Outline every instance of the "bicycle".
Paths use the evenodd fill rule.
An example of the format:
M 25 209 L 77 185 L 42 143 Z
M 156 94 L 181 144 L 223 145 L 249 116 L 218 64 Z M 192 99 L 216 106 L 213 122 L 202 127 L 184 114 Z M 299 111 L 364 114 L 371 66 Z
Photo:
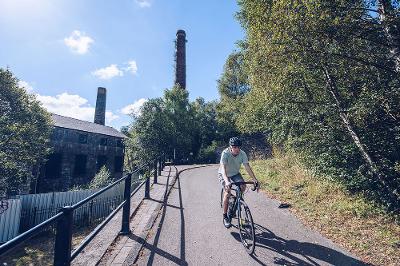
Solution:
M 255 235 L 254 224 L 250 210 L 243 198 L 243 193 L 240 188 L 241 185 L 246 184 L 252 184 L 253 186 L 252 190 L 255 191 L 258 185 L 253 182 L 245 182 L 233 182 L 230 184 L 234 186 L 235 195 L 233 195 L 231 190 L 229 198 L 228 206 L 228 210 L 227 214 L 230 219 L 234 218 L 236 216 L 238 224 L 239 233 L 240 235 L 241 241 L 246 250 L 249 255 L 253 254 L 255 247 Z M 224 188 L 222 188 L 221 193 L 221 199 L 220 204 L 222 208 L 222 205 Z

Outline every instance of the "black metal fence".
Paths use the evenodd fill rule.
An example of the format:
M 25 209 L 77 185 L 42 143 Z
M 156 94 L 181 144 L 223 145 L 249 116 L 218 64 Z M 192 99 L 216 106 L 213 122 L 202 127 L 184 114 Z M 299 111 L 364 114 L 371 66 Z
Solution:
M 157 183 L 157 175 L 161 175 L 161 171 L 164 166 L 164 157 L 160 157 L 153 161 L 136 168 L 134 172 L 128 174 L 111 184 L 90 196 L 71 206 L 64 206 L 61 210 L 49 209 L 36 210 L 34 213 L 25 213 L 22 220 L 25 226 L 29 227 L 35 220 L 35 215 L 46 215 L 53 214 L 53 216 L 13 239 L 0 246 L 0 256 L 5 254 L 34 236 L 46 230 L 50 230 L 55 225 L 54 265 L 70 265 L 71 261 L 79 255 L 79 254 L 117 213 L 122 208 L 123 208 L 120 234 L 130 234 L 129 223 L 131 197 L 143 186 L 145 187 L 144 198 L 150 198 L 150 179 L 152 175 L 154 179 L 154 183 Z M 71 253 L 72 245 L 72 230 L 73 226 L 86 225 L 90 225 L 94 220 L 98 220 L 106 217 Z M 120 183 L 124 181 L 124 193 L 123 197 L 119 196 L 112 198 L 97 200 L 96 202 L 96 197 Z M 132 183 L 132 175 L 139 172 L 145 172 L 145 179 L 139 183 Z M 96 213 L 105 213 L 100 208 L 106 208 L 110 211 L 108 215 L 103 214 L 96 216 Z M 79 209 L 79 212 L 73 213 Z

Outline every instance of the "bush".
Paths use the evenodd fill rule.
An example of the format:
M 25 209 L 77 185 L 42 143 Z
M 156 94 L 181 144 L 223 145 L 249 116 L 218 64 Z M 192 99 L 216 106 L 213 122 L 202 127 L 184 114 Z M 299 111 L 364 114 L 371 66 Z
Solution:
M 196 162 L 201 163 L 216 163 L 218 158 L 217 159 L 217 154 L 216 152 L 218 145 L 216 141 L 213 141 L 212 144 L 206 147 L 202 147 L 199 152 Z
M 104 187 L 112 183 L 113 180 L 109 177 L 111 177 L 109 170 L 105 167 L 107 166 L 103 166 L 100 170 L 95 176 L 92 180 L 89 185 L 89 189 L 93 189 L 100 188 Z

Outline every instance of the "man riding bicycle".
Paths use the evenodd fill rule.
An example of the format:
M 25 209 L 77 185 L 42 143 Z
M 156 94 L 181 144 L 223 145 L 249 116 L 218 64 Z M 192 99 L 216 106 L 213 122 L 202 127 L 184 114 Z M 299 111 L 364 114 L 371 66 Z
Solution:
M 253 180 L 256 186 L 258 192 L 258 181 L 253 172 L 248 161 L 248 158 L 245 152 L 240 149 L 241 145 L 241 140 L 237 137 L 232 137 L 229 141 L 229 147 L 224 150 L 221 155 L 220 164 L 219 168 L 218 173 L 219 180 L 224 189 L 223 200 L 223 222 L 225 227 L 228 228 L 231 226 L 231 217 L 228 217 L 227 213 L 228 207 L 228 201 L 230 193 L 231 187 L 231 182 L 238 182 L 245 181 L 240 173 L 241 164 L 243 164 L 247 172 Z M 241 191 L 244 192 L 246 188 L 246 185 L 241 185 Z

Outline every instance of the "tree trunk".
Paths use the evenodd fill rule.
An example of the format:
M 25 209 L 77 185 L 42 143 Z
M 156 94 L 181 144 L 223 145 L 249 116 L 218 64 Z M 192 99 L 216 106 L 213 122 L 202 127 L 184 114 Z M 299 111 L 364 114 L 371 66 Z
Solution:
M 366 150 L 358 135 L 354 129 L 351 122 L 348 117 L 347 113 L 344 110 L 341 98 L 339 93 L 337 87 L 336 83 L 334 79 L 330 74 L 326 67 L 322 67 L 325 76 L 327 88 L 329 92 L 332 96 L 335 102 L 338 109 L 340 118 L 342 122 L 362 156 L 364 160 L 367 164 L 372 172 L 374 177 L 378 178 L 379 182 L 383 185 L 385 189 L 391 193 L 398 199 L 400 199 L 400 196 L 397 190 L 392 190 L 382 174 L 369 154 Z
M 398 17 L 394 14 L 394 10 L 390 0 L 378 0 L 379 6 L 378 10 L 379 14 L 379 17 L 382 24 L 385 36 L 386 36 L 387 42 L 390 48 L 390 55 L 389 57 L 394 63 L 395 72 L 400 73 L 400 47 L 399 26 Z

